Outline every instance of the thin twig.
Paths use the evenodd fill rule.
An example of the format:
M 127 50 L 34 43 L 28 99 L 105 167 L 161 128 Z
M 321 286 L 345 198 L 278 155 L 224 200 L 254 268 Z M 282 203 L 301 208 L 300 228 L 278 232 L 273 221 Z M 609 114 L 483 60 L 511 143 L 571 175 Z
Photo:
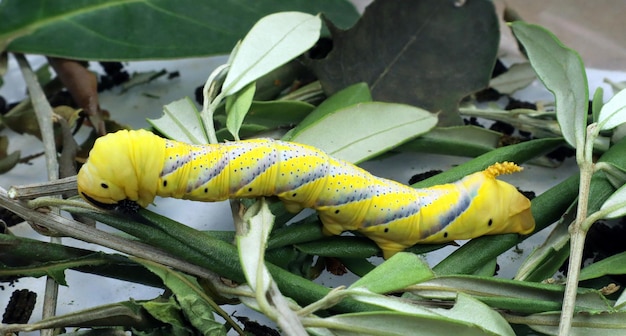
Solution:
M 45 196 L 57 195 L 71 191 L 73 191 L 76 195 L 77 183 L 76 176 L 72 176 L 65 178 L 46 182 L 36 183 L 25 185 L 11 186 L 8 192 L 8 196 L 12 199 L 21 200 L 27 200 Z
M 27 86 L 41 134 L 44 147 L 47 174 L 49 180 L 58 180 L 58 167 L 52 117 L 53 111 L 38 81 L 27 60 L 23 54 L 14 54 Z M 58 295 L 58 284 L 52 277 L 48 276 L 46 282 L 43 310 L 42 316 L 44 319 L 55 315 Z M 50 237 L 51 243 L 61 243 L 61 238 L 57 237 Z M 51 329 L 42 331 L 42 335 L 53 335 L 53 330 Z
M 43 213 L 29 208 L 22 202 L 9 199 L 5 190 L 0 187 L 0 206 L 10 211 L 27 220 L 65 235 L 76 239 L 110 248 L 114 250 L 172 267 L 184 272 L 220 283 L 218 275 L 203 268 L 180 259 L 152 246 L 105 232 L 65 217 L 52 213 Z

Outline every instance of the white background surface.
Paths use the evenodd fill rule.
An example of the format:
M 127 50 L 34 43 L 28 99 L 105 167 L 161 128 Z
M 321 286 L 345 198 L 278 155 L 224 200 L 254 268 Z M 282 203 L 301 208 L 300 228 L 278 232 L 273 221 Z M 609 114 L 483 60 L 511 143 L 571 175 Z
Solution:
M 149 127 L 144 118 L 158 118 L 161 114 L 163 105 L 186 96 L 193 97 L 195 88 L 203 84 L 213 68 L 225 61 L 224 57 L 165 62 L 138 62 L 130 64 L 127 68 L 128 72 L 165 69 L 169 72 L 180 71 L 181 77 L 171 80 L 160 78 L 148 84 L 133 88 L 125 94 L 120 94 L 119 89 L 101 94 L 101 106 L 112 114 L 112 119 L 135 128 Z M 60 287 L 58 315 L 103 304 L 133 299 L 150 299 L 160 294 L 162 290 L 68 270 L 66 274 L 69 287 Z M 202 203 L 169 199 L 159 199 L 152 210 L 199 229 L 232 230 L 232 221 L 227 203 Z M 404 183 L 414 174 L 433 169 L 445 170 L 469 159 L 416 153 L 405 153 L 380 161 L 368 162 L 361 165 L 376 175 L 394 179 Z M 566 169 L 561 168 L 556 170 L 526 165 L 523 172 L 502 178 L 525 190 L 531 190 L 539 194 L 576 171 L 576 167 L 569 161 Z M 46 181 L 43 157 L 33 160 L 33 165 L 20 165 L 8 173 L 0 176 L 0 187 L 7 189 L 12 185 Z M 5 286 L 5 290 L 0 291 L 0 309 L 4 309 L 12 292 L 17 289 L 28 289 L 38 293 L 37 303 L 31 322 L 40 320 L 45 279 L 25 278 L 16 283 L 14 287 Z M 524 257 L 545 237 L 546 233 L 542 232 L 519 246 L 526 252 L 523 256 L 509 252 L 499 258 L 500 277 L 511 278 Z M 24 97 L 25 91 L 15 62 L 11 60 L 10 71 L 0 92 L 9 102 Z M 41 145 L 35 137 L 18 135 L 7 129 L 1 133 L 10 136 L 10 151 L 22 149 L 22 157 L 41 151 Z M 602 82 L 605 77 L 615 81 L 626 81 L 626 73 L 588 70 L 591 95 L 599 84 L 605 87 L 605 100 L 612 96 L 612 90 Z M 516 96 L 531 101 L 551 101 L 552 97 L 538 82 Z M 339 278 L 324 273 L 317 281 L 327 286 L 351 283 L 356 277 L 348 275 Z M 16 235 L 48 240 L 35 233 L 26 223 L 11 228 Z M 448 247 L 425 256 L 432 266 L 456 248 Z M 63 244 L 95 250 L 102 248 L 64 237 Z M 235 306 L 236 315 L 243 315 L 257 320 L 258 315 L 249 312 L 245 307 Z M 32 57 L 33 67 L 43 62 L 42 58 Z

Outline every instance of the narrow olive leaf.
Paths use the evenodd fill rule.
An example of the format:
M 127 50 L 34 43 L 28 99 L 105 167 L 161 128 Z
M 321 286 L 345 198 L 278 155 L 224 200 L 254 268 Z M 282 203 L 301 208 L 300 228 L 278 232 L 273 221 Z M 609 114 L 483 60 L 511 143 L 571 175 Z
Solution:
M 75 258 L 79 261 L 72 260 L 68 261 L 48 262 L 35 265 L 19 267 L 8 267 L 4 265 L 0 268 L 0 277 L 6 277 L 10 279 L 14 277 L 23 277 L 25 276 L 38 278 L 43 276 L 47 276 L 55 280 L 59 285 L 66 286 L 68 285 L 65 279 L 65 270 L 69 268 L 84 266 L 84 262 L 79 260 L 80 258 Z M 92 262 L 97 265 L 94 261 L 87 260 L 89 266 Z M 100 260 L 100 264 L 106 263 L 104 261 Z
M 319 17 L 308 14 L 296 12 L 283 12 L 266 16 L 257 22 L 243 40 L 233 60 L 228 74 L 223 85 L 223 93 L 227 96 L 235 93 L 250 83 L 300 55 L 313 46 L 319 38 L 321 26 L 321 21 Z
M 555 310 L 561 308 L 564 290 L 563 286 L 504 279 L 500 278 L 463 275 L 438 277 L 409 287 L 411 293 L 423 298 L 446 300 L 455 299 L 457 293 L 462 292 L 480 298 L 481 301 L 486 302 L 491 306 L 510 310 L 522 313 L 530 313 L 546 311 L 546 306 Z M 598 290 L 592 289 L 578 288 L 577 307 L 592 310 L 605 310 L 610 308 L 609 304 L 606 299 Z
M 622 90 L 626 89 L 626 82 L 622 81 L 623 82 L 615 82 L 607 78 L 605 78 L 604 81 L 605 83 L 609 84 L 614 92 L 618 92 Z
M 293 135 L 291 141 L 307 144 L 324 150 L 333 157 L 356 163 L 364 161 L 399 145 L 431 130 L 437 124 L 437 118 L 429 112 L 416 107 L 400 104 L 376 102 L 356 104 L 326 116 L 302 131 Z
M 593 122 L 597 123 L 599 119 L 599 115 L 601 110 L 602 109 L 604 104 L 603 95 L 604 91 L 602 87 L 599 86 L 594 93 L 592 101 L 592 118 Z
M 291 127 L 296 124 L 300 123 L 316 107 L 305 102 L 295 101 L 281 101 L 253 101 L 249 111 L 244 120 L 244 124 L 255 124 L 264 126 L 271 129 Z
M 232 135 L 234 136 L 235 140 L 239 140 L 239 130 L 243 122 L 246 115 L 250 109 L 256 88 L 255 82 L 252 82 L 244 87 L 238 92 L 226 98 L 226 104 L 227 118 L 226 122 L 227 128 Z
M 609 275 L 626 274 L 626 252 L 623 252 L 596 262 L 582 269 L 578 279 L 582 281 L 597 278 L 605 275 Z
M 490 261 L 486 262 L 482 267 L 476 270 L 473 274 L 473 275 L 482 276 L 494 276 L 497 272 L 498 267 L 496 258 L 495 258 Z
M 203 130 L 200 115 L 192 101 L 187 97 L 168 104 L 164 106 L 164 113 L 162 117 L 158 119 L 146 119 L 152 126 L 161 133 L 171 139 L 192 144 L 204 144 L 208 143 L 208 138 Z
M 16 333 L 20 331 L 32 331 L 44 329 L 50 329 L 74 327 L 86 328 L 108 326 L 124 326 L 129 329 L 133 328 L 150 330 L 152 328 L 160 327 L 154 323 L 154 319 L 141 307 L 140 303 L 133 301 L 127 301 L 104 305 L 82 310 L 63 315 L 53 316 L 31 324 L 23 324 L 3 325 L 0 329 L 4 335 Z
M 346 108 L 359 103 L 370 102 L 372 101 L 371 93 L 366 83 L 356 83 L 345 88 L 326 99 L 322 103 L 283 138 L 286 141 L 290 141 L 296 135 L 326 116 L 335 112 L 341 109 Z
M 472 324 L 482 329 L 489 334 L 500 335 L 515 335 L 514 331 L 507 321 L 498 313 L 490 307 L 466 294 L 462 293 L 458 293 L 456 303 L 453 308 L 449 310 L 445 309 L 436 309 L 435 311 L 447 317 Z
M 526 62 L 522 63 L 517 63 L 512 65 L 508 70 L 508 71 L 490 80 L 489 86 L 494 89 L 503 94 L 511 94 L 530 85 L 537 77 L 537 76 L 530 63 Z
M 470 125 L 465 126 L 441 127 L 436 127 L 429 132 L 396 148 L 397 151 L 416 152 L 440 154 L 459 156 L 474 157 L 478 156 L 497 148 L 502 137 L 501 133 Z
M 612 129 L 625 122 L 626 122 L 626 89 L 620 91 L 611 98 L 607 103 L 603 105 L 599 113 L 598 122 L 600 130 L 608 130 Z
M 394 291 L 400 290 L 408 286 L 427 280 L 431 279 L 435 276 L 427 264 L 418 256 L 412 253 L 402 252 L 398 253 L 366 275 L 351 285 L 350 289 L 363 287 L 375 293 L 388 293 Z
M 624 310 L 626 303 L 626 291 L 622 291 L 622 292 L 616 301 L 614 305 L 615 309 Z
M 293 246 L 299 251 L 307 254 L 328 257 L 333 257 L 338 258 L 342 257 L 353 258 L 367 258 L 379 254 L 381 250 L 371 240 L 363 237 L 347 236 L 335 236 L 331 237 L 325 237 L 321 239 L 295 245 Z
M 480 302 L 466 296 L 460 297 L 452 310 L 436 309 L 423 309 L 389 302 L 389 298 L 380 297 L 377 301 L 375 296 L 370 303 L 378 302 L 382 306 L 388 306 L 392 309 L 397 309 L 397 311 L 369 312 L 364 313 L 335 315 L 324 319 L 324 326 L 332 329 L 335 335 L 413 335 L 418 331 L 419 335 L 494 335 L 515 335 L 506 321 L 494 311 Z
M 256 292 L 258 287 L 265 293 L 270 287 L 271 277 L 264 265 L 264 253 L 268 237 L 273 225 L 274 218 L 265 201 L 261 199 L 248 209 L 244 215 L 242 232 L 238 232 L 236 238 L 239 255 L 244 274 L 249 285 Z
M 551 138 L 547 139 L 537 139 L 513 145 L 497 148 L 471 160 L 432 177 L 412 185 L 415 188 L 428 187 L 439 184 L 450 183 L 460 179 L 472 173 L 483 170 L 495 162 L 510 161 L 520 164 L 533 158 L 539 156 L 552 150 L 563 143 L 561 138 Z
M 614 164 L 606 162 L 602 162 L 602 171 L 604 172 L 607 179 L 616 190 L 626 183 L 626 171 Z
M 427 308 L 420 305 L 415 304 L 408 300 L 389 295 L 380 295 L 372 292 L 362 287 L 354 288 L 349 291 L 351 297 L 361 302 L 370 304 L 385 308 L 386 309 L 404 313 L 437 318 L 439 314 L 433 312 Z
M 542 27 L 521 22 L 515 22 L 511 24 L 513 32 L 518 40 L 524 47 L 527 52 L 529 59 L 539 78 L 544 84 L 555 96 L 557 118 L 564 137 L 571 146 L 581 148 L 584 142 L 588 104 L 588 90 L 586 74 L 582 61 L 577 52 L 564 46 L 552 33 Z
M 610 196 L 603 204 L 600 209 L 601 210 L 607 211 L 612 208 L 615 208 L 604 216 L 605 219 L 609 219 L 621 217 L 626 215 L 626 185 L 623 185 Z
M 608 336 L 623 335 L 626 328 L 626 312 L 620 311 L 621 312 L 608 311 L 592 313 L 581 311 L 574 314 L 572 321 L 572 326 L 568 336 L 586 336 L 590 335 L 599 336 Z M 559 329 L 559 324 L 561 311 L 529 315 L 526 324 L 532 329 L 543 334 L 550 335 L 558 335 Z
M 559 220 L 557 224 L 552 230 L 547 239 L 539 246 L 527 257 L 519 268 L 515 277 L 516 280 L 540 282 L 553 276 L 563 264 L 563 263 L 569 256 L 569 239 L 570 237 L 568 229 L 576 214 L 576 202 L 573 202 L 565 214 Z

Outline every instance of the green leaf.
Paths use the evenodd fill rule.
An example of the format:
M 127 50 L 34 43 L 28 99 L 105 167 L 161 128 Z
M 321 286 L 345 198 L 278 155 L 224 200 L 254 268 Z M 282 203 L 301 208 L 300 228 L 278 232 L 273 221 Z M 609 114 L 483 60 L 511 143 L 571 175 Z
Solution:
M 601 130 L 608 130 L 612 129 L 625 122 L 626 122 L 626 89 L 620 91 L 611 98 L 607 103 L 603 105 L 599 113 L 598 120 L 598 125 Z
M 586 74 L 581 58 L 575 51 L 566 47 L 550 32 L 542 27 L 521 22 L 515 22 L 510 25 L 516 37 L 526 50 L 530 61 L 538 76 L 544 84 L 555 96 L 557 118 L 564 137 L 571 146 L 582 149 L 584 143 L 588 103 L 588 88 Z
M 303 53 L 311 47 L 319 39 L 321 24 L 319 17 L 297 12 L 285 12 L 269 15 L 259 20 L 245 37 L 234 56 L 227 76 L 222 87 L 224 96 L 234 94 L 245 86 Z
M 227 97 L 226 102 L 227 120 L 226 122 L 227 128 L 236 140 L 239 140 L 239 130 L 244 121 L 244 119 L 251 106 L 256 87 L 255 82 L 252 82 L 234 94 Z
M 137 262 L 142 264 L 151 271 L 159 276 L 176 297 L 176 299 L 182 311 L 190 322 L 196 328 L 203 334 L 227 335 L 223 325 L 214 319 L 214 308 L 219 309 L 218 305 L 207 296 L 195 278 L 189 276 L 158 264 L 144 260 L 133 258 Z M 223 317 L 225 313 L 220 310 Z
M 579 278 L 580 282 L 581 281 L 597 278 L 606 275 L 611 275 L 626 274 L 626 252 L 622 252 L 604 259 L 596 262 L 582 269 Z
M 309 103 L 297 101 L 285 101 L 280 100 L 276 101 L 253 101 L 252 105 L 243 123 L 262 125 L 270 129 L 274 129 L 288 126 L 296 124 L 302 121 L 315 107 Z
M 552 150 L 563 143 L 561 138 L 553 138 L 551 139 L 537 139 L 517 144 L 499 148 L 486 153 L 480 156 L 435 176 L 419 182 L 413 185 L 414 188 L 428 187 L 435 185 L 449 183 L 459 180 L 464 177 L 475 172 L 483 170 L 489 166 L 496 162 L 511 161 L 519 164 L 546 153 Z
M 437 118 L 427 111 L 411 106 L 399 104 L 376 102 L 370 102 L 351 106 L 327 115 L 312 125 L 298 133 L 294 134 L 291 141 L 307 144 L 324 150 L 333 157 L 356 163 L 364 161 L 399 145 L 422 134 L 427 132 L 437 124 Z
M 418 256 L 412 253 L 400 252 L 395 255 L 377 267 L 372 271 L 351 285 L 351 289 L 362 287 L 366 288 L 372 292 L 381 294 L 400 290 L 408 286 L 427 280 L 431 279 L 435 276 L 427 264 Z
M 331 257 L 366 258 L 379 254 L 380 250 L 371 240 L 363 237 L 347 236 L 332 236 L 313 241 L 302 243 L 298 243 L 294 245 L 297 250 L 307 254 L 327 257 Z M 317 226 L 322 224 L 316 223 Z M 315 214 L 312 219 L 317 216 Z
M 409 287 L 410 292 L 422 298 L 441 300 L 450 300 L 455 299 L 458 293 L 465 293 L 479 299 L 494 308 L 506 309 L 525 314 L 561 309 L 564 286 L 504 279 L 500 278 L 464 275 L 438 277 Z M 610 309 L 610 303 L 602 296 L 598 290 L 592 289 L 578 288 L 577 309 L 598 310 Z
M 626 185 L 624 185 L 616 191 L 605 201 L 601 207 L 601 210 L 607 210 L 613 207 L 618 207 L 604 216 L 605 219 L 609 219 L 621 217 L 626 215 Z
M 439 309 L 428 310 L 415 305 L 407 305 L 401 306 L 402 302 L 398 302 L 400 309 L 407 308 L 408 309 L 392 312 L 378 312 L 336 315 L 324 319 L 324 325 L 332 326 L 333 332 L 338 335 L 438 335 L 514 335 L 513 331 L 504 318 L 484 304 L 467 296 L 461 294 L 452 310 Z M 382 297 L 379 300 L 383 306 L 394 298 Z
M 316 124 L 320 120 L 337 111 L 359 103 L 370 102 L 372 101 L 371 93 L 366 83 L 358 83 L 347 87 L 344 89 L 334 94 L 325 100 L 312 112 L 284 137 L 281 139 L 287 141 L 291 141 L 294 136 L 311 126 Z
M 246 281 L 242 271 L 237 249 L 234 245 L 202 233 L 188 226 L 144 209 L 139 211 L 140 219 L 133 220 L 78 208 L 72 208 L 72 213 L 79 213 L 107 224 L 132 235 L 151 245 L 159 247 L 166 251 L 183 259 L 217 273 L 222 276 L 241 283 Z M 309 304 L 318 300 L 327 295 L 330 289 L 291 273 L 270 263 L 265 263 L 281 292 L 297 301 L 301 306 Z M 372 306 L 366 305 L 350 299 L 345 299 L 333 307 L 338 311 L 362 311 L 373 310 Z
M 508 71 L 490 80 L 489 86 L 494 89 L 503 94 L 511 94 L 530 85 L 537 77 L 537 76 L 530 63 L 526 62 L 522 63 L 517 63 L 512 65 L 508 70 Z
M 204 144 L 208 143 L 208 138 L 204 132 L 200 116 L 193 102 L 187 97 L 168 104 L 164 106 L 164 113 L 162 117 L 158 119 L 146 119 L 152 126 L 161 133 L 171 139 L 192 144 Z
M 488 85 L 496 57 L 499 40 L 498 18 L 492 1 L 484 0 L 468 1 L 459 6 L 437 0 L 416 1 L 376 1 L 367 7 L 358 23 L 346 31 L 331 28 L 333 48 L 324 59 L 310 61 L 326 93 L 330 95 L 354 83 L 368 82 L 374 100 L 401 103 L 420 107 L 431 112 L 439 112 L 440 126 L 463 125 L 458 110 L 458 103 L 468 95 L 484 88 Z
M 422 136 L 399 146 L 395 150 L 404 152 L 408 151 L 412 152 L 416 152 L 475 157 L 483 154 L 497 148 L 502 136 L 500 133 L 476 126 L 466 125 L 468 126 L 437 127 Z
M 540 282 L 552 277 L 558 270 L 569 256 L 569 237 L 570 239 L 568 228 L 574 219 L 576 210 L 574 201 L 567 211 L 565 215 L 560 218 L 557 224 L 552 230 L 547 239 L 530 254 L 519 268 L 515 278 L 517 280 Z
M 591 314 L 587 312 L 579 312 L 574 314 L 572 321 L 572 327 L 568 336 L 585 336 L 589 335 L 598 336 L 610 336 L 621 335 L 626 329 L 626 312 L 616 312 L 607 311 L 599 313 Z M 559 331 L 559 324 L 561 311 L 538 314 L 528 315 L 527 323 L 532 329 L 538 332 L 549 335 L 557 335 Z
M 593 97 L 592 104 L 592 112 L 593 122 L 598 122 L 600 112 L 604 104 L 603 97 L 603 92 L 604 94 L 603 88 L 599 86 L 600 87 L 597 87 Z
M 305 102 L 281 100 L 273 101 L 253 101 L 251 106 L 248 112 L 245 116 L 243 123 L 239 131 L 240 138 L 248 138 L 257 135 L 262 132 L 266 132 L 274 130 L 286 129 L 297 124 L 305 118 L 315 107 Z M 222 128 L 216 132 L 219 140 L 226 139 L 233 140 L 233 138 L 226 129 Z M 225 125 L 225 115 L 216 115 L 213 119 Z
M 482 276 L 493 276 L 496 274 L 498 267 L 497 262 L 497 258 L 496 260 L 495 258 L 490 261 L 485 263 L 482 267 L 478 268 L 473 274 L 473 275 Z
M 244 213 L 242 233 L 238 231 L 236 239 L 241 263 L 247 282 L 254 291 L 260 290 L 264 293 L 268 291 L 271 283 L 271 278 L 269 273 L 264 264 L 264 252 L 268 237 L 273 225 L 274 217 L 269 209 L 265 200 L 262 198 Z
M 181 311 L 180 307 L 175 298 L 172 296 L 167 300 L 160 299 L 152 300 L 140 303 L 143 308 L 155 318 L 160 321 L 171 325 L 180 328 L 184 328 L 186 323 L 182 318 Z
M 441 309 L 435 310 L 443 315 L 460 321 L 464 321 L 477 326 L 487 332 L 494 335 L 515 335 L 512 328 L 502 316 L 488 306 L 466 294 L 459 293 L 457 297 L 456 303 L 451 310 Z
M 352 4 L 344 0 L 315 1 L 303 0 L 268 0 L 256 2 L 223 1 L 219 0 L 206 1 L 184 0 L 173 1 L 163 0 L 128 1 L 108 0 L 58 0 L 53 4 L 36 1 L 7 0 L 1 2 L 0 9 L 3 18 L 0 24 L 0 51 L 5 48 L 9 51 L 71 58 L 101 60 L 136 60 L 196 57 L 229 53 L 238 40 L 242 38 L 258 20 L 267 15 L 281 11 L 301 11 L 313 14 L 323 13 L 337 24 L 348 28 L 360 17 Z

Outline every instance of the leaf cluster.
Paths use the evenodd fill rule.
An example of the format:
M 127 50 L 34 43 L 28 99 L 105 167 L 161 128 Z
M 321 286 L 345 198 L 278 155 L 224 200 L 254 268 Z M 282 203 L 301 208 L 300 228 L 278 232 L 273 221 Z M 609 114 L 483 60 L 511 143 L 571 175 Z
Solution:
M 264 313 L 287 334 L 343 335 L 352 334 L 425 334 L 514 335 L 525 325 L 543 334 L 613 333 L 624 328 L 624 291 L 613 293 L 589 282 L 578 288 L 577 279 L 611 283 L 610 275 L 623 274 L 623 253 L 593 264 L 578 273 L 586 231 L 598 219 L 624 216 L 625 141 L 612 132 L 625 121 L 626 93 L 620 92 L 604 105 L 599 92 L 593 96 L 593 112 L 588 117 L 588 89 L 583 65 L 578 55 L 543 28 L 517 21 L 510 26 L 530 60 L 489 82 L 498 44 L 497 17 L 491 1 L 470 1 L 455 7 L 444 1 L 375 1 L 351 29 L 340 30 L 353 22 L 355 11 L 344 1 L 248 3 L 243 10 L 237 2 L 210 3 L 153 1 L 126 4 L 104 1 L 62 1 L 54 8 L 43 5 L 38 12 L 23 9 L 20 1 L 2 1 L 0 12 L 13 14 L 0 25 L 0 43 L 10 52 L 43 53 L 48 56 L 103 60 L 173 58 L 231 52 L 228 62 L 214 71 L 203 88 L 204 102 L 199 110 L 188 97 L 165 105 L 163 118 L 148 121 L 158 132 L 171 138 L 199 144 L 266 135 L 316 146 L 336 157 L 357 163 L 397 151 L 432 152 L 475 157 L 465 163 L 414 185 L 419 188 L 451 182 L 500 161 L 530 162 L 565 144 L 575 148 L 580 174 L 565 179 L 531 201 L 538 232 L 556 222 L 552 235 L 525 260 L 513 281 L 493 277 L 499 256 L 527 238 L 512 234 L 474 238 L 432 267 L 416 256 L 445 246 L 416 246 L 380 264 L 377 245 L 362 236 L 324 237 L 316 215 L 294 222 L 281 203 L 270 200 L 242 201 L 246 210 L 234 214 L 236 231 L 200 231 L 144 209 L 133 215 L 97 211 L 81 201 L 41 198 L 25 203 L 0 192 L 0 205 L 54 232 L 117 249 L 125 255 L 101 253 L 4 234 L 0 234 L 0 278 L 48 276 L 64 286 L 64 271 L 70 269 L 167 289 L 163 296 L 146 302 L 120 302 L 30 324 L 1 326 L 4 333 L 48 328 L 105 326 L 145 334 L 225 334 L 230 328 L 241 334 L 246 333 L 222 308 L 223 304 L 242 303 Z M 530 83 L 535 74 L 555 96 L 554 110 L 483 108 L 470 97 L 487 84 L 505 94 Z M 506 121 L 538 138 L 500 148 L 501 133 L 459 124 L 463 114 Z M 119 229 L 129 237 L 118 237 L 55 214 L 43 214 L 31 209 L 50 205 Z M 330 288 L 312 281 L 326 268 L 338 274 L 345 268 L 361 278 L 346 288 Z M 540 281 L 551 279 L 569 256 L 568 287 Z M 319 56 L 324 26 L 321 11 L 334 45 Z M 94 14 L 111 25 L 111 32 L 87 19 Z M 53 41 L 55 31 L 64 31 L 68 39 Z M 309 75 L 317 80 L 300 83 Z M 76 120 L 73 111 L 66 120 Z

